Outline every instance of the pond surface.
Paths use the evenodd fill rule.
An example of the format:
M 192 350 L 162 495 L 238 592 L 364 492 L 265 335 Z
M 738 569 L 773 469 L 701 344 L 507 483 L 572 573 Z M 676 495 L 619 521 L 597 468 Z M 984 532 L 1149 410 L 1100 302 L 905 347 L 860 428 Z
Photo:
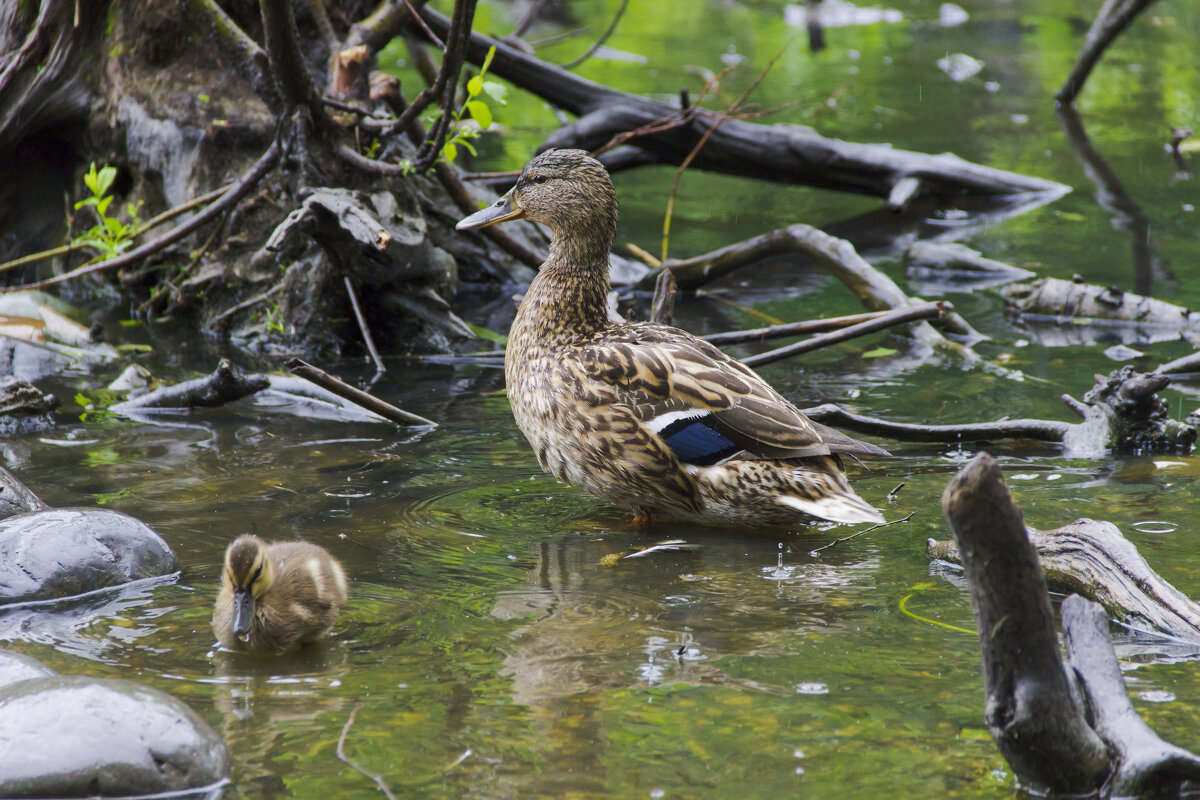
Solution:
M 256 402 L 142 423 L 86 415 L 69 400 L 106 384 L 109 372 L 62 376 L 47 386 L 67 401 L 55 430 L 0 442 L 0 460 L 53 505 L 104 503 L 142 518 L 171 542 L 184 566 L 178 581 L 49 616 L 0 615 L 0 639 L 63 672 L 136 679 L 181 697 L 223 733 L 236 759 L 232 798 L 375 798 L 376 787 L 334 757 L 340 733 L 355 709 L 344 751 L 403 798 L 1011 797 L 1014 780 L 985 731 L 978 645 L 967 596 L 955 574 L 930 566 L 925 539 L 947 537 L 939 505 L 942 488 L 975 448 L 881 443 L 895 454 L 851 473 L 857 491 L 899 523 L 812 553 L 855 528 L 811 529 L 784 535 L 658 523 L 650 540 L 680 537 L 702 548 L 601 565 L 601 558 L 646 541 L 623 512 L 543 476 L 511 419 L 500 370 L 483 366 L 422 364 L 396 356 L 372 391 L 441 424 L 436 430 L 405 434 L 388 426 L 304 419 Z M 966 2 L 967 22 L 944 28 L 936 3 L 894 2 L 902 20 L 827 30 L 828 49 L 814 56 L 777 2 L 632 3 L 610 44 L 613 58 L 590 60 L 579 73 L 630 91 L 666 96 L 701 82 L 689 69 L 746 59 L 723 83 L 718 105 L 735 98 L 779 49 L 787 49 L 754 97 L 765 109 L 790 104 L 772 119 L 813 125 L 829 136 L 941 153 L 1064 182 L 1075 190 L 1051 205 L 979 231 L 966 242 L 993 258 L 1200 307 L 1197 188 L 1163 151 L 1172 125 L 1200 127 L 1199 15 L 1183 0 L 1157 3 L 1108 53 L 1079 101 L 1085 133 L 1125 192 L 1116 202 L 1068 143 L 1051 101 L 1099 3 Z M 1115 341 L 1063 345 L 1012 325 L 996 292 L 947 295 L 968 320 L 995 339 L 977 349 L 1027 376 L 1021 382 L 909 357 L 901 340 L 878 336 L 763 368 L 764 376 L 801 406 L 830 400 L 894 420 L 945 423 L 1012 417 L 1072 418 L 1057 396 L 1081 394 L 1118 363 L 1104 353 Z M 1200 462 L 1193 456 L 1068 458 L 1055 448 L 993 448 L 1031 525 L 1050 528 L 1084 515 L 1114 521 L 1166 578 L 1190 596 L 1200 595 Z M 353 580 L 351 599 L 328 646 L 288 659 L 245 659 L 214 651 L 210 620 L 223 548 L 240 532 L 320 542 L 342 560 Z M 700 253 L 798 220 L 823 227 L 879 207 L 876 200 L 696 173 L 683 178 L 670 241 L 673 256 Z M 798 263 L 777 263 L 733 275 L 720 295 L 681 298 L 677 322 L 698 333 L 861 310 L 842 286 Z M 1166 738 L 1199 749 L 1200 673 L 1195 663 L 1143 656 L 1127 676 L 1137 708 Z M 539 102 L 515 95 L 497 115 L 504 137 L 484 140 L 477 169 L 515 169 L 556 122 Z M 617 175 L 623 217 L 618 238 L 657 252 L 670 167 Z M 149 364 L 166 378 L 212 369 L 217 353 L 151 330 L 113 327 L 112 338 L 155 345 Z M 592 32 L 541 52 L 549 60 L 567 61 L 607 25 L 616 1 L 569 3 L 570 19 L 530 32 L 532 41 L 585 24 Z M 1143 369 L 1192 351 L 1189 342 L 1132 343 Z M 985 62 L 980 74 L 956 84 L 935 63 L 958 52 Z M 482 6 L 479 29 L 512 30 L 509 6 Z M 1166 394 L 1181 418 L 1196 407 L 1195 386 Z M 872 259 L 906 286 L 898 255 L 880 249 Z M 360 360 L 325 366 L 352 380 L 369 376 Z

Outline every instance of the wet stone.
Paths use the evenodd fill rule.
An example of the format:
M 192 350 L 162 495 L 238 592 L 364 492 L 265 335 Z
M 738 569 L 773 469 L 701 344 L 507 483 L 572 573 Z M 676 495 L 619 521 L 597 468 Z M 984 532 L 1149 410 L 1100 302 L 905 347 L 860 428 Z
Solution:
M 29 656 L 5 650 L 0 650 L 0 689 L 19 682 L 56 675 L 55 671 Z
M 175 556 L 167 544 L 150 527 L 132 517 L 109 509 L 55 509 L 13 516 L 0 521 L 0 604 L 64 598 L 141 579 L 166 575 L 176 570 Z
M 98 679 L 81 676 L 56 676 L 23 681 L 0 689 L 0 797 L 61 798 L 140 795 L 209 787 L 227 778 L 230 764 L 227 748 L 210 726 L 184 704 L 165 693 L 127 681 Z

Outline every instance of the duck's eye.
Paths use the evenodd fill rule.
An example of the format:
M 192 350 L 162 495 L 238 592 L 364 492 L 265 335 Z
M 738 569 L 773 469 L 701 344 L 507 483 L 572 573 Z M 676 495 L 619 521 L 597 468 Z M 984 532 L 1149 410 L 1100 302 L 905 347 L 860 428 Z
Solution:
M 538 184 L 543 184 L 548 180 L 548 176 L 544 174 L 539 174 L 534 177 L 534 182 Z

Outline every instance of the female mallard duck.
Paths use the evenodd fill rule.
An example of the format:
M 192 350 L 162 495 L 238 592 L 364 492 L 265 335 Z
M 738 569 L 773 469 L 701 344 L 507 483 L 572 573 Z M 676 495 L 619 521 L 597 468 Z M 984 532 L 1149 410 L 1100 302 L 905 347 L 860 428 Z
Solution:
M 609 256 L 617 224 L 617 197 L 605 168 L 583 151 L 551 149 L 530 160 L 513 189 L 490 206 L 458 222 L 457 229 L 472 229 L 524 216 L 552 229 L 550 254 L 527 291 L 510 330 L 505 360 L 507 392 L 517 424 L 534 448 L 540 465 L 563 481 L 633 510 L 640 524 L 659 514 L 686 520 L 744 525 L 793 523 L 825 520 L 842 523 L 883 522 L 883 516 L 850 489 L 839 454 L 887 454 L 808 419 L 749 368 L 682 330 L 661 324 L 612 322 L 607 309 Z
M 226 551 L 221 585 L 213 617 L 213 628 L 221 644 L 228 649 L 258 652 L 284 651 L 295 643 L 311 643 L 331 629 L 348 594 L 346 577 L 338 561 L 321 547 L 303 541 L 267 543 L 253 535 L 243 535 L 230 544 Z

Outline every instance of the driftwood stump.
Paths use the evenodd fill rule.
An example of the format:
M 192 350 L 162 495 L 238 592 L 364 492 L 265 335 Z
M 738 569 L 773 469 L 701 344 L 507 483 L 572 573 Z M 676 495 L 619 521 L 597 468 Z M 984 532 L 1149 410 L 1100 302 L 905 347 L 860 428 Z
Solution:
M 1158 738 L 1135 714 L 1126 694 L 1102 609 L 1075 595 L 1064 604 L 1070 671 L 1063 668 L 1045 581 L 1037 553 L 1027 537 L 1022 515 L 1009 494 L 998 464 L 983 452 L 966 465 L 950 483 L 943 496 L 943 509 L 962 556 L 981 641 L 986 695 L 985 723 L 1021 786 L 1030 792 L 1110 797 L 1133 794 L 1173 795 L 1200 775 L 1200 759 Z

